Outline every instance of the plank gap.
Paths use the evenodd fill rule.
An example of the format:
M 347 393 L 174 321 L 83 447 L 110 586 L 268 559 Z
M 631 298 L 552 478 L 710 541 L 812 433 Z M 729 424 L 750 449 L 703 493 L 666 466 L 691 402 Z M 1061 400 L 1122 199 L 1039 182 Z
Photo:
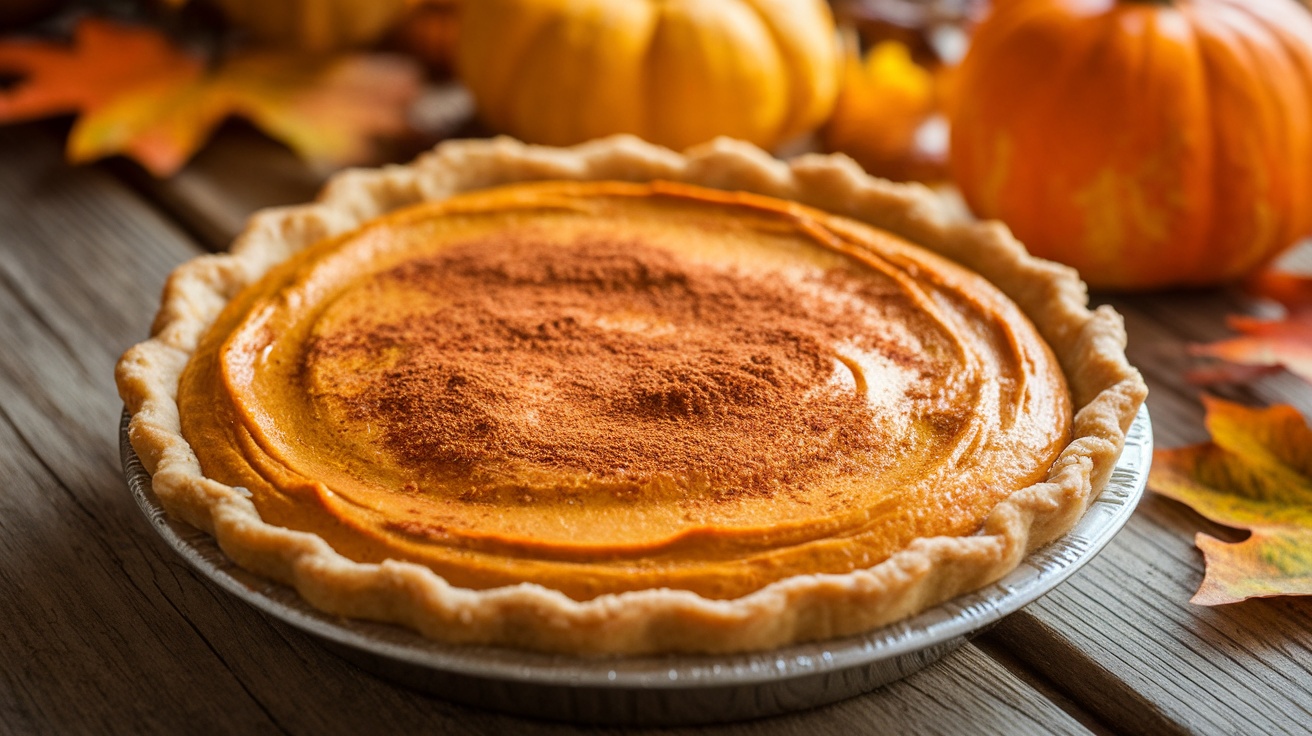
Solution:
M 1027 665 L 1012 649 L 1017 644 L 1013 642 L 1004 644 L 997 637 L 989 636 L 987 631 L 972 640 L 981 651 L 1066 713 L 1096 736 L 1111 736 L 1118 731 L 1080 704 L 1055 683 Z
M 1116 733 L 1133 734 L 1188 734 L 1187 730 L 1166 715 L 1125 681 L 1098 663 L 1031 614 L 1021 611 L 1006 618 L 979 638 L 977 643 L 991 655 L 1000 650 L 1008 654 L 997 660 L 1006 667 L 1008 658 L 1028 672 L 1040 677 L 1057 696 L 1049 699 L 1060 706 L 1076 702 L 1082 703 L 1095 724 Z
M 13 594 L 0 602 L 0 659 L 17 664 L 0 678 L 13 696 L 0 699 L 0 721 L 18 731 L 173 733 L 202 722 L 223 731 L 322 733 L 453 731 L 484 733 L 567 734 L 577 729 L 468 709 L 393 686 L 352 668 L 302 632 L 280 627 L 195 574 L 151 530 L 127 494 L 115 452 L 120 404 L 111 377 L 115 354 L 146 334 L 160 285 L 174 265 L 197 254 L 195 243 L 108 170 L 114 167 L 66 167 L 54 135 L 39 127 L 15 127 L 0 132 L 0 254 L 0 342 L 17 347 L 0 354 L 0 469 L 0 580 Z M 1083 733 L 1080 724 L 969 644 L 930 668 L 873 693 L 820 709 L 709 730 L 691 729 L 650 733 L 788 734 L 851 733 L 886 727 L 916 733 L 955 733 L 967 726 L 979 733 Z

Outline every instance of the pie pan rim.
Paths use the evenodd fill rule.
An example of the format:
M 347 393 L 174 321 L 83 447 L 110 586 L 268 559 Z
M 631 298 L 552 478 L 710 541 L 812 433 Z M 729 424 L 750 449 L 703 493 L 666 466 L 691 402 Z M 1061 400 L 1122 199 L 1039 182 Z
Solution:
M 128 433 L 166 509 L 211 534 L 240 565 L 295 587 L 314 604 L 333 613 L 399 622 L 451 643 L 500 644 L 538 650 L 602 654 L 765 650 L 800 641 L 832 638 L 875 628 L 997 579 L 1072 526 L 1109 477 L 1146 390 L 1140 376 L 1124 359 L 1125 332 L 1119 316 L 1106 307 L 1088 311 L 1084 286 L 1071 269 L 1031 257 L 998 223 L 975 223 L 954 217 L 941 199 L 922 187 L 898 185 L 869 177 L 845 157 L 812 155 L 782 162 L 743 142 L 721 139 L 679 154 L 622 135 L 563 150 L 528 145 L 508 139 L 448 142 L 410 165 L 344 172 L 331 180 L 316 203 L 257 213 L 228 254 L 203 256 L 179 267 L 169 279 L 151 338 L 126 352 L 115 376 L 132 419 Z M 485 591 L 456 589 L 419 564 L 390 561 L 371 566 L 346 560 L 318 537 L 263 523 L 246 494 L 205 477 L 180 430 L 176 400 L 177 378 L 200 337 L 232 295 L 294 252 L 405 205 L 506 183 L 547 179 L 648 181 L 662 179 L 779 197 L 858 219 L 930 248 L 979 272 L 1019 305 L 1053 349 L 1066 375 L 1075 405 L 1074 437 L 1043 482 L 1017 491 L 993 510 L 976 536 L 922 538 L 875 567 L 841 575 L 797 575 L 731 601 L 712 601 L 685 591 L 643 590 L 581 602 L 530 584 Z

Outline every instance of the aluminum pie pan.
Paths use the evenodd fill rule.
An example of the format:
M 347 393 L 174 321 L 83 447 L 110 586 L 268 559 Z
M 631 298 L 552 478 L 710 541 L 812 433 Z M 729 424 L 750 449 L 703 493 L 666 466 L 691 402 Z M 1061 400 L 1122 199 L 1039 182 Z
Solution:
M 432 641 L 399 626 L 342 618 L 315 610 L 292 589 L 242 570 L 226 557 L 211 536 L 168 515 L 151 489 L 150 478 L 128 441 L 126 413 L 121 426 L 121 456 L 127 483 L 142 511 L 163 540 L 204 577 L 265 614 L 301 630 L 361 668 L 388 679 L 459 703 L 523 716 L 581 723 L 620 725 L 690 725 L 750 719 L 815 707 L 864 693 L 907 676 L 942 658 L 988 627 L 1055 588 L 1096 555 L 1128 521 L 1144 492 L 1152 456 L 1151 420 L 1143 406 L 1128 432 L 1124 449 L 1105 487 L 1070 533 L 1031 555 L 1000 581 L 895 623 L 861 635 L 746 654 L 584 658 L 491 647 L 450 645 Z

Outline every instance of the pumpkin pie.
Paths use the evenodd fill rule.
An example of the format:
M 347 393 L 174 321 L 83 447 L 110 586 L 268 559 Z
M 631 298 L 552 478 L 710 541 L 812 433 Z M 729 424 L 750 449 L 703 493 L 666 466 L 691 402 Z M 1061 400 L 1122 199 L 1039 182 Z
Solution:
M 1074 524 L 1111 471 L 1145 389 L 1124 358 L 1122 324 L 1110 309 L 1088 311 L 1083 286 L 1070 269 L 1032 258 L 999 225 L 960 222 L 928 191 L 871 179 L 842 157 L 809 156 L 784 164 L 743 143 L 721 140 L 679 155 L 623 136 L 563 150 L 503 140 L 447 143 L 409 166 L 345 173 L 333 180 L 317 203 L 258 214 L 228 254 L 202 257 L 179 268 L 168 282 L 152 338 L 125 353 L 116 376 L 131 416 L 130 437 L 166 510 L 214 535 L 237 564 L 294 587 L 312 604 L 335 614 L 400 623 L 435 639 L 577 653 L 738 652 L 864 631 L 995 580 Z

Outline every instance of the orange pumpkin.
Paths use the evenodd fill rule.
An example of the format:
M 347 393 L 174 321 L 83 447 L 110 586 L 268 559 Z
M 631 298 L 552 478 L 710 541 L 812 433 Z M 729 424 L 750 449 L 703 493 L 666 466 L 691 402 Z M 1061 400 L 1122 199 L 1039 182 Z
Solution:
M 1123 290 L 1218 284 L 1246 276 L 1312 230 L 1312 15 L 1294 0 L 999 0 L 978 29 L 956 76 L 949 105 L 953 175 L 973 210 L 981 216 L 1002 219 L 1034 253 L 1075 266 L 1092 286 Z

